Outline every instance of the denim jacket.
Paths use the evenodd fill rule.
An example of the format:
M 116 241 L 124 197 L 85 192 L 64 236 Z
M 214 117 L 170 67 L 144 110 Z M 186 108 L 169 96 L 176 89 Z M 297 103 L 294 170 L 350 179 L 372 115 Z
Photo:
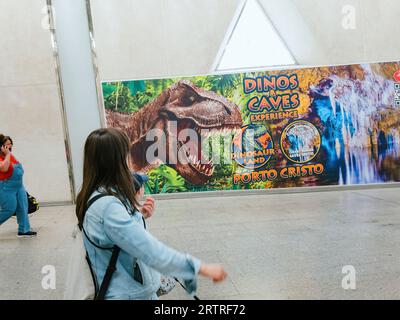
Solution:
M 111 248 L 115 245 L 121 248 L 115 271 L 105 297 L 107 299 L 155 299 L 157 290 L 160 286 L 160 274 L 173 276 L 182 279 L 190 293 L 195 293 L 197 286 L 197 277 L 201 263 L 198 259 L 170 248 L 158 240 L 145 229 L 141 213 L 135 210 L 132 215 L 120 200 L 113 196 L 105 196 L 94 202 L 87 211 L 83 223 L 84 230 L 92 242 L 99 246 L 109 248 L 110 250 L 97 248 L 84 237 L 84 244 L 86 249 L 99 285 L 102 281 L 112 254 Z M 134 267 L 137 262 L 142 278 L 141 282 L 137 281 L 137 277 L 134 277 Z M 92 197 L 99 193 L 95 192 Z

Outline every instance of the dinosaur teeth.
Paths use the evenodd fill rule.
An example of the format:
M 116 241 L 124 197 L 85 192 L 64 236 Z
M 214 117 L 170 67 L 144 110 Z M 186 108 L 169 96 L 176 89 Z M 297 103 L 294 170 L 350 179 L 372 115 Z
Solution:
M 210 136 L 221 135 L 225 135 L 233 133 L 233 130 L 229 128 L 225 127 L 218 127 L 220 128 L 215 128 L 208 130 L 202 130 L 202 136 L 206 137 L 204 138 L 209 138 Z
M 214 167 L 209 167 L 211 168 L 207 168 L 205 171 L 205 173 L 209 176 L 211 176 L 212 175 L 214 171 Z
M 210 131 L 206 129 L 202 129 L 200 132 L 200 135 L 205 138 L 208 138 L 210 135 Z
M 191 154 L 190 153 L 189 158 L 190 162 L 195 165 L 197 165 L 199 161 L 198 160 L 196 156 Z
M 192 154 L 187 158 L 189 158 L 193 167 L 203 174 L 209 176 L 213 175 L 214 171 L 214 165 L 212 161 L 212 160 L 203 159 L 199 160 L 198 160 L 196 155 L 192 155 Z

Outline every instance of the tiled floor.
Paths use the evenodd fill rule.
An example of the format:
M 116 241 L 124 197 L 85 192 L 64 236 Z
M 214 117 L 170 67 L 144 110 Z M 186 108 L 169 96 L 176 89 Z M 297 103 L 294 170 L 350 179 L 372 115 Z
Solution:
M 400 188 L 377 189 L 286 194 L 278 194 L 163 200 L 157 201 L 157 210 L 149 225 L 151 232 L 174 248 L 188 252 L 208 262 L 221 262 L 226 268 L 230 276 L 224 283 L 216 285 L 204 278 L 200 278 L 198 296 L 203 299 L 400 299 Z M 16 222 L 13 218 L 0 227 L 0 299 L 62 299 L 66 273 L 70 252 L 70 235 L 75 219 L 73 206 L 41 208 L 31 219 L 32 226 L 40 233 L 36 239 L 16 239 Z M 43 290 L 42 285 L 42 268 L 46 265 L 54 265 L 56 272 L 56 289 Z M 342 268 L 347 265 L 354 266 L 356 273 L 356 290 L 346 290 L 342 288 Z M 165 299 L 190 299 L 181 288 L 177 286 Z

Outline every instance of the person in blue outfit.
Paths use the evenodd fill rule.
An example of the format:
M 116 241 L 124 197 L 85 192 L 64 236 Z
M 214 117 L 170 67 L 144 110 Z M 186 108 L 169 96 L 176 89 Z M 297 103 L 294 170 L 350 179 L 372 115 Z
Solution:
M 31 230 L 28 215 L 28 203 L 27 194 L 23 184 L 23 178 L 24 170 L 21 163 L 19 163 L 12 153 L 13 140 L 10 137 L 0 134 L 0 216 L 0 225 L 6 221 L 16 213 L 18 225 L 19 225 L 17 237 L 33 237 L 37 235 L 37 233 Z
M 183 281 L 190 294 L 196 292 L 198 275 L 206 276 L 216 282 L 224 280 L 227 275 L 223 267 L 218 264 L 207 264 L 188 254 L 180 252 L 169 247 L 154 237 L 146 228 L 145 219 L 153 215 L 154 209 L 154 201 L 151 197 L 147 197 L 142 206 L 138 202 L 138 191 L 135 187 L 135 179 L 128 167 L 129 145 L 129 139 L 126 134 L 116 128 L 107 128 L 93 131 L 86 140 L 84 151 L 83 183 L 76 202 L 76 213 L 78 220 L 78 226 L 83 230 L 85 235 L 83 239 L 94 274 L 97 283 L 102 283 L 112 254 L 111 250 L 100 249 L 118 246 L 120 251 L 112 278 L 105 295 L 104 299 L 143 300 L 158 300 L 157 291 L 160 287 L 161 274 L 178 278 Z M 87 210 L 88 201 L 101 193 L 106 195 L 96 200 Z
M 137 196 L 140 197 L 144 195 L 144 187 L 145 183 L 149 180 L 148 175 L 141 173 L 137 172 L 133 172 L 135 173 L 132 173 L 134 183 L 134 187 L 137 193 Z

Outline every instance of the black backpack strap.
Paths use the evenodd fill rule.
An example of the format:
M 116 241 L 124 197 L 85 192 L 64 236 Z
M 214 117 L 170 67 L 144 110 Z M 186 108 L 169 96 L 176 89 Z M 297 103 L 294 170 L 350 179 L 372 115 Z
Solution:
M 144 229 L 147 229 L 146 224 L 144 217 L 142 217 L 143 225 L 144 225 Z
M 92 278 L 93 284 L 94 282 L 95 292 L 95 297 L 96 297 L 99 290 L 98 285 L 97 279 L 94 273 L 91 262 L 88 255 L 88 253 L 86 250 L 86 257 L 85 257 L 87 262 L 89 266 L 90 271 Z
M 120 249 L 118 246 L 114 246 L 114 247 L 111 258 L 104 277 L 98 293 L 95 298 L 95 300 L 104 300 L 104 298 L 108 288 L 111 281 L 112 276 L 116 269 L 116 265 Z
M 116 269 L 116 265 L 120 251 L 120 249 L 117 245 L 112 248 L 106 248 L 96 245 L 93 241 L 92 242 L 86 233 L 82 225 L 82 230 L 86 238 L 91 244 L 100 249 L 113 249 L 111 258 L 104 277 L 99 290 L 96 278 L 94 274 L 90 260 L 87 251 L 86 254 L 86 259 L 88 263 L 92 276 L 95 287 L 95 300 L 104 300 L 106 293 L 111 281 L 112 276 Z M 104 196 L 109 196 L 106 194 L 100 193 L 89 200 L 86 206 L 85 213 L 93 203 Z
M 113 247 L 108 247 L 110 248 L 104 247 L 102 247 L 93 242 L 88 236 L 84 228 L 82 226 L 82 230 L 84 234 L 86 239 L 94 246 L 100 249 L 107 250 L 111 250 L 115 248 Z
M 88 202 L 86 206 L 85 211 L 86 212 L 93 203 L 99 199 L 105 196 L 109 196 L 109 194 L 107 194 L 101 193 L 91 198 Z M 86 232 L 82 224 L 82 230 L 87 240 L 94 246 L 100 249 L 106 249 L 110 250 L 114 248 L 115 247 L 111 248 L 102 247 L 93 242 L 89 237 Z
M 189 293 L 189 290 L 175 277 L 174 276 L 174 280 L 179 283 L 184 290 Z M 197 295 L 193 295 L 194 300 L 200 300 Z
M 100 193 L 90 199 L 88 200 L 85 210 L 85 213 L 93 203 L 99 199 L 105 196 L 110 196 L 108 195 L 110 194 Z

